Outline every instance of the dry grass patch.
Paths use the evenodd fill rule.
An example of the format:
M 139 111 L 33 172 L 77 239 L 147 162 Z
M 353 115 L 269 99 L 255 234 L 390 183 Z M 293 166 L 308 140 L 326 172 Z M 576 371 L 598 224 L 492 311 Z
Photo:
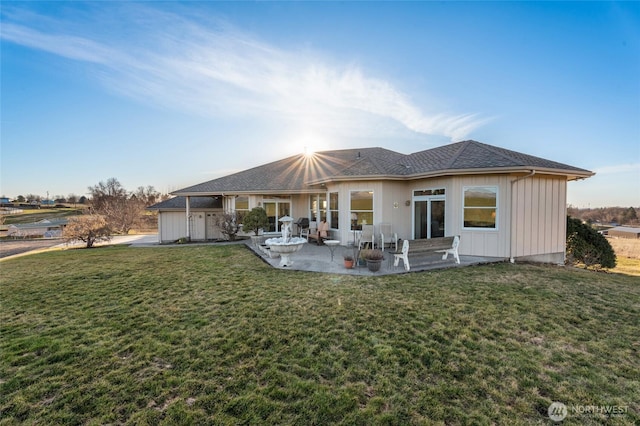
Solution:
M 611 245 L 615 252 L 618 257 L 623 257 L 631 259 L 635 259 L 640 260 L 640 239 L 616 238 L 608 237 L 607 239 Z

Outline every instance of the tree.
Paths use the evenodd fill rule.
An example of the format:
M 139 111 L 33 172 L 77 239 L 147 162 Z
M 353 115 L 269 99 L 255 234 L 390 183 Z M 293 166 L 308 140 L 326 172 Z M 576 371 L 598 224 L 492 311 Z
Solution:
M 152 186 L 142 187 L 144 186 L 139 186 L 133 196 L 146 207 L 153 205 L 161 199 L 161 194 Z
M 632 207 L 630 207 L 623 213 L 621 223 L 624 224 L 630 224 L 636 222 L 638 218 L 636 210 Z
M 605 237 L 590 226 L 575 218 L 567 217 L 567 258 L 566 262 L 573 265 L 582 264 L 587 268 L 592 267 L 597 269 L 602 268 L 614 268 L 616 265 L 616 257 L 613 249 Z
M 84 215 L 71 217 L 63 231 L 63 237 L 67 242 L 78 240 L 85 242 L 87 248 L 93 247 L 94 243 L 98 241 L 106 241 L 110 240 L 110 231 L 107 222 L 103 216 L 95 214 Z
M 90 192 L 92 205 L 95 212 L 104 216 L 111 229 L 119 233 L 126 234 L 134 227 L 145 206 L 139 202 L 136 198 L 129 194 L 116 178 L 111 178 L 104 182 L 100 182 L 96 185 L 88 188 Z
M 18 195 L 18 198 L 17 196 L 16 201 L 20 203 L 24 203 L 26 200 L 24 196 L 22 195 Z
M 222 213 L 216 216 L 215 223 L 219 228 L 221 233 L 227 237 L 227 240 L 234 241 L 238 232 L 239 232 L 242 226 L 242 218 L 240 214 L 235 211 Z
M 255 207 L 248 213 L 244 216 L 243 221 L 243 229 L 246 233 L 250 230 L 254 232 L 256 236 L 259 234 L 260 229 L 266 228 L 269 224 L 268 217 L 265 209 L 261 207 Z

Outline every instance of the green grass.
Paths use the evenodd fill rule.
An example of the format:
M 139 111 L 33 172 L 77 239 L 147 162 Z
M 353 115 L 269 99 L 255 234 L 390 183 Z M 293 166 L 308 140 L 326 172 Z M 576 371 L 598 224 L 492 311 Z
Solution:
M 505 264 L 379 277 L 356 277 L 271 269 L 243 247 L 235 245 L 143 248 L 114 247 L 42 253 L 0 263 L 0 424 L 330 424 L 550 424 L 546 410 L 553 400 L 570 405 L 625 406 L 627 414 L 614 418 L 570 414 L 564 424 L 632 424 L 640 422 L 640 284 L 637 277 L 541 266 Z
M 14 214 L 5 216 L 5 226 L 11 224 L 23 224 L 34 223 L 44 219 L 52 219 L 65 218 L 82 214 L 83 208 L 45 208 L 41 209 L 24 209 L 22 213 Z

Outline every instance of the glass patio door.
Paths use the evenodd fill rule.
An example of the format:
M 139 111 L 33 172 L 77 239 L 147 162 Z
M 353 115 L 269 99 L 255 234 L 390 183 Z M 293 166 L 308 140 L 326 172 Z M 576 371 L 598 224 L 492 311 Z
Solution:
M 414 198 L 414 239 L 444 237 L 445 235 L 445 201 L 444 196 L 420 196 Z
M 268 232 L 281 232 L 281 222 L 279 222 L 279 218 L 286 216 L 290 216 L 290 202 L 274 201 L 263 201 L 263 207 L 266 211 L 269 223 Z

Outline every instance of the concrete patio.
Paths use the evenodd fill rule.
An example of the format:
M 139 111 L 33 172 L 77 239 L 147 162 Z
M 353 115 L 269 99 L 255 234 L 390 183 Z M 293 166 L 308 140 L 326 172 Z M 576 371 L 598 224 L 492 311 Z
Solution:
M 283 269 L 353 275 L 371 276 L 406 273 L 401 260 L 398 267 L 393 267 L 393 256 L 387 248 L 384 253 L 384 259 L 378 272 L 369 271 L 366 265 L 359 266 L 349 269 L 345 268 L 343 257 L 345 253 L 354 254 L 353 246 L 335 246 L 333 260 L 332 261 L 330 247 L 325 245 L 318 246 L 315 242 L 304 244 L 301 250 L 291 255 L 291 265 L 287 267 L 279 267 L 279 257 L 271 258 L 248 241 L 246 243 L 248 248 L 264 261 L 275 268 Z M 471 256 L 460 255 L 461 264 L 456 264 L 451 256 L 446 260 L 442 260 L 442 255 L 435 253 L 422 259 L 410 257 L 411 265 L 411 272 L 416 272 L 491 263 L 505 262 L 504 258 Z

